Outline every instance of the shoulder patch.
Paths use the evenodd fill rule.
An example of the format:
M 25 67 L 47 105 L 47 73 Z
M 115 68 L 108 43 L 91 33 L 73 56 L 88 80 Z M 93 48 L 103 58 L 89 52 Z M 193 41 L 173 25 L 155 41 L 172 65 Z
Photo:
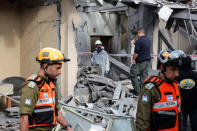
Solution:
M 182 79 L 184 80 L 180 81 L 179 86 L 180 87 L 183 89 L 191 89 L 196 85 L 194 80 L 192 79 Z
M 37 74 L 33 74 L 27 79 L 30 80 L 34 80 L 37 76 Z
M 30 88 L 34 88 L 36 84 L 35 82 L 31 81 L 28 83 L 28 87 Z
M 146 102 L 145 103 L 149 101 L 149 98 L 147 94 L 143 94 L 142 98 L 142 102 Z
M 151 90 L 153 86 L 154 88 L 154 84 L 152 83 L 147 83 L 145 86 L 145 88 L 150 90 L 150 88 Z

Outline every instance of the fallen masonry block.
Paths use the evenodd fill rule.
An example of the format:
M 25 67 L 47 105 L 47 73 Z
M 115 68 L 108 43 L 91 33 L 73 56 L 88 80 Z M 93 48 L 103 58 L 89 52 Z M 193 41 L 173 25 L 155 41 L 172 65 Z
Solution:
M 89 76 L 88 74 L 86 80 L 88 80 L 90 82 L 95 83 L 99 83 L 105 85 L 112 86 L 110 87 L 115 87 L 115 85 L 114 81 L 105 77 L 100 76 L 91 74 Z
M 95 90 L 100 91 L 106 88 L 106 86 L 98 86 L 93 84 L 94 89 L 97 89 Z
M 118 82 L 116 85 L 116 90 L 115 88 L 113 99 L 119 99 L 120 97 L 120 95 L 122 88 L 121 84 Z
M 75 88 L 75 93 L 73 93 L 77 96 L 82 95 L 89 95 L 89 88 L 87 87 L 83 88 Z
M 6 108 L 5 111 L 7 115 L 7 116 L 12 117 L 19 118 L 19 107 L 13 107 L 9 108 Z

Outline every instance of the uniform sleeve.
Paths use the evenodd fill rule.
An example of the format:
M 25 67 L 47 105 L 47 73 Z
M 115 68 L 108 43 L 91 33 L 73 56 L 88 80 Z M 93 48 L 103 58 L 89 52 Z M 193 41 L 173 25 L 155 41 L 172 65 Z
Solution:
M 20 109 L 20 114 L 26 114 L 31 115 L 33 112 L 33 110 L 38 99 L 39 93 L 39 89 L 36 85 L 35 82 L 31 81 L 29 82 L 28 82 L 22 86 L 21 91 Z
M 145 85 L 142 89 L 140 95 L 139 94 L 138 104 L 136 118 L 136 127 L 137 131 L 148 131 L 150 126 L 151 117 L 152 107 L 154 102 L 153 101 L 152 91 L 154 87 L 152 88 L 146 88 L 148 87 L 145 87 L 149 85 Z

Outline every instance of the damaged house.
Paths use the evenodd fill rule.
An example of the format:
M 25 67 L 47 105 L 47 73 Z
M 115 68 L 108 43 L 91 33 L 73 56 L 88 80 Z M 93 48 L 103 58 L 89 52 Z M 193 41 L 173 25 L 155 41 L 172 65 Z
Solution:
M 145 1 L 141 0 L 36 0 L 32 1 L 24 0 L 2 0 L 0 3 L 0 12 L 1 24 L 0 29 L 1 54 L 0 56 L 4 62 L 2 62 L 0 70 L 0 78 L 3 87 L 6 82 L 7 78 L 13 77 L 17 77 L 16 81 L 12 82 L 14 89 L 18 77 L 25 78 L 32 74 L 37 72 L 39 68 L 39 64 L 35 61 L 38 51 L 43 48 L 48 46 L 60 49 L 71 61 L 63 65 L 63 69 L 58 84 L 59 91 L 61 92 L 61 98 L 65 98 L 70 95 L 77 95 L 73 102 L 79 106 L 84 106 L 102 112 L 106 119 L 102 119 L 99 117 L 93 117 L 84 113 L 82 115 L 92 120 L 89 127 L 96 121 L 109 130 L 118 130 L 118 124 L 112 127 L 106 123 L 115 118 L 120 118 L 120 115 L 124 115 L 125 124 L 131 119 L 134 123 L 135 117 L 136 105 L 137 101 L 135 96 L 128 90 L 131 88 L 126 86 L 129 81 L 118 81 L 130 78 L 130 67 L 133 48 L 129 42 L 133 39 L 137 39 L 136 33 L 139 28 L 144 28 L 148 37 L 150 38 L 152 45 L 151 49 L 152 57 L 152 69 L 149 74 L 155 73 L 157 64 L 156 57 L 159 51 L 165 48 L 176 49 L 180 49 L 191 55 L 195 63 L 196 57 L 196 49 L 197 37 L 196 30 L 197 10 L 195 1 L 181 0 L 149 0 Z M 101 40 L 110 57 L 110 69 L 109 78 L 104 78 L 97 75 L 94 70 L 87 70 L 91 63 L 91 54 L 95 47 L 94 43 L 97 39 Z M 6 128 L 13 122 L 7 123 L 0 120 L 0 128 Z M 86 129 L 83 125 L 79 125 L 75 122 L 75 127 L 76 131 Z M 0 105 L 5 107 L 5 98 L 0 96 L 1 100 Z M 12 129 L 17 130 L 19 126 L 17 122 Z M 119 115 L 114 117 L 106 115 L 105 113 Z M 16 94 L 15 90 L 8 95 Z M 134 124 L 129 129 L 134 130 Z M 87 102 L 94 102 L 93 106 Z M 0 95 L 2 96 L 5 91 L 2 91 Z M 83 88 L 85 89 L 79 90 L 75 88 Z M 85 110 L 79 108 L 81 112 Z M 98 111 L 94 114 L 99 115 Z M 117 124 L 121 121 L 115 121 Z
M 155 57 L 160 50 L 165 47 L 172 48 L 180 49 L 184 51 L 188 54 L 195 54 L 195 26 L 195 13 L 196 9 L 195 6 L 195 2 L 192 3 L 188 1 L 179 1 L 182 3 L 178 3 L 171 1 L 159 0 L 155 1 L 151 1 L 125 0 L 118 2 L 118 0 L 107 0 L 101 1 L 97 0 L 89 2 L 87 1 L 75 0 L 76 7 L 79 14 L 82 19 L 82 23 L 79 27 L 75 29 L 76 41 L 76 46 L 79 55 L 78 60 L 78 65 L 85 65 L 90 64 L 90 54 L 94 49 L 94 43 L 95 39 L 99 39 L 104 42 L 105 48 L 110 55 L 123 63 L 129 67 L 130 66 L 131 48 L 130 41 L 133 39 L 137 39 L 136 33 L 139 28 L 144 28 L 147 36 L 148 36 L 152 43 L 152 56 Z M 153 69 L 156 69 L 156 62 L 153 58 Z

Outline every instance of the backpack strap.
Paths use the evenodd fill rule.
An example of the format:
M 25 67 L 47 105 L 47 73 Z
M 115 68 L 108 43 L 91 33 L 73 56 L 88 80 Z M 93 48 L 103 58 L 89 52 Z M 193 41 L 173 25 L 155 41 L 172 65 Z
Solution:
M 45 83 L 45 80 L 41 77 L 36 74 L 32 74 L 26 81 L 30 81 L 37 83 L 36 84 L 39 88 L 40 90 Z M 32 82 L 30 82 L 30 83 L 31 83 Z
M 162 79 L 157 76 L 150 76 L 146 78 L 144 82 L 144 84 L 148 83 L 152 83 L 153 84 L 158 88 L 163 82 L 163 80 L 160 80 Z

